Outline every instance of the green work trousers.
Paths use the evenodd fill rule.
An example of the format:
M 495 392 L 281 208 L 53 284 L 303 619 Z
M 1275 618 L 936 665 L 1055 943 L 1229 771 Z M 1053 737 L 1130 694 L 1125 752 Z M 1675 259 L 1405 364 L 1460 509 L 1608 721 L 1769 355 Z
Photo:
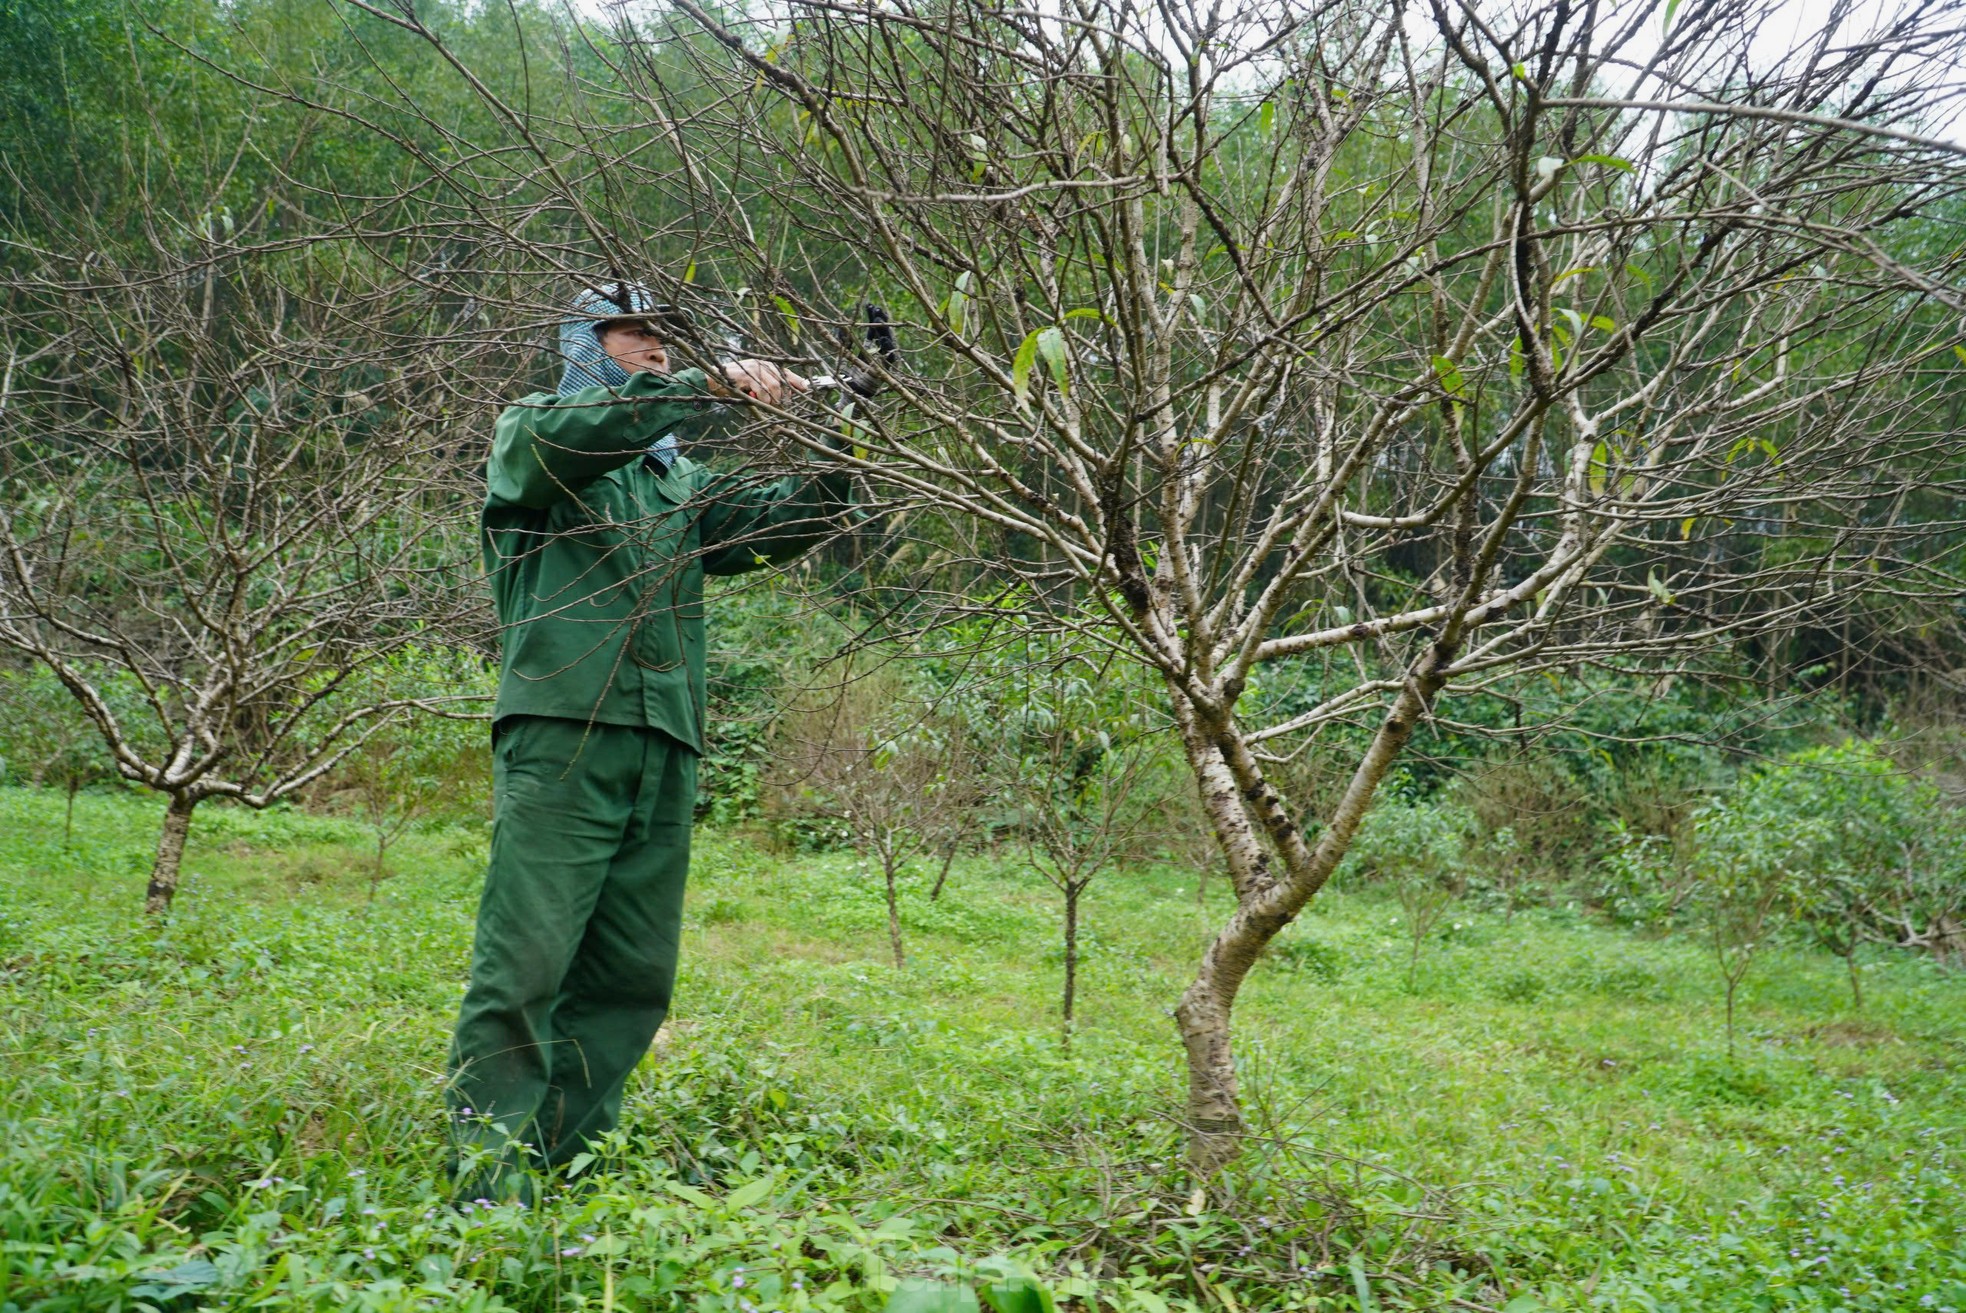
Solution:
M 450 1055 L 449 1100 L 463 1171 L 458 1182 L 461 1195 L 527 1193 L 523 1169 L 561 1167 L 616 1124 L 626 1077 L 647 1050 L 668 1010 L 676 970 L 696 780 L 696 755 L 662 731 L 548 717 L 510 716 L 499 722 L 494 741 L 494 824 L 469 976 Z

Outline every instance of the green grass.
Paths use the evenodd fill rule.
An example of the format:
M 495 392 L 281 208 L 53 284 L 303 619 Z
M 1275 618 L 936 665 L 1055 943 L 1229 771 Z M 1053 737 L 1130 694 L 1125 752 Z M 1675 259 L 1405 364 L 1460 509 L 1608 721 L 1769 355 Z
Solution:
M 1167 870 L 1118 873 L 1092 890 L 1080 1033 L 1060 1050 L 1055 907 L 1009 858 L 961 864 L 942 902 L 908 890 L 909 968 L 888 966 L 878 885 L 846 854 L 783 859 L 732 835 L 701 835 L 675 1024 L 632 1083 L 624 1133 L 579 1183 L 532 1209 L 444 1207 L 440 1063 L 466 960 L 483 836 L 467 830 L 413 835 L 369 907 L 364 832 L 334 819 L 209 808 L 198 817 L 177 912 L 160 932 L 137 913 L 158 808 L 142 797 L 85 795 L 67 848 L 58 795 L 0 789 L 0 1309 L 878 1309 L 899 1280 L 969 1273 L 995 1255 L 1043 1275 L 1067 1304 L 1105 1309 L 1944 1310 L 1966 1313 L 1965 983 L 1897 953 L 1867 959 L 1865 1012 L 1851 1013 L 1839 962 L 1798 951 L 1775 951 L 1749 982 L 1738 1060 L 1726 1058 L 1714 971 L 1695 943 L 1632 938 L 1569 911 L 1452 917 L 1409 990 L 1396 907 L 1369 895 L 1327 895 L 1254 974 L 1238 1013 L 1247 1096 L 1264 1132 L 1228 1188 L 1195 1205 L 1178 1163 L 1181 1075 L 1168 1010 L 1221 904 L 1198 912 L 1191 877 Z

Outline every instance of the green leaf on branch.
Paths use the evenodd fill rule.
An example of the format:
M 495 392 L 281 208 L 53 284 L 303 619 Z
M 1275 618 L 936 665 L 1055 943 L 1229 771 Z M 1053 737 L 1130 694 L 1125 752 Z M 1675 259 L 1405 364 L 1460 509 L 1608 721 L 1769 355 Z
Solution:
M 775 1183 L 774 1178 L 767 1176 L 748 1183 L 731 1192 L 726 1199 L 727 1206 L 733 1210 L 749 1207 L 758 1203 L 769 1194 Z
M 1433 367 L 1444 391 L 1451 396 L 1461 396 L 1465 389 L 1465 380 L 1458 366 L 1449 358 L 1437 355 L 1432 358 Z
M 954 287 L 944 305 L 944 315 L 951 332 L 959 338 L 965 334 L 968 319 L 967 310 L 971 274 L 967 270 L 957 277 Z
M 1586 154 L 1574 158 L 1568 162 L 1573 165 L 1583 163 L 1592 163 L 1626 172 L 1632 172 L 1636 170 L 1632 162 L 1617 156 L 1605 154 Z
M 1031 371 L 1037 356 L 1039 335 L 1045 330 L 1039 329 L 1028 333 L 1014 353 L 1011 371 L 1011 379 L 1014 398 L 1020 407 L 1028 404 Z
M 865 459 L 868 453 L 866 442 L 869 431 L 858 424 L 849 416 L 842 421 L 839 431 L 851 450 L 856 459 Z
M 210 1260 L 195 1257 L 167 1270 L 142 1273 L 148 1280 L 129 1291 L 131 1297 L 143 1299 L 174 1300 L 184 1295 L 197 1293 L 219 1282 L 222 1275 Z
M 715 1201 L 705 1193 L 679 1181 L 669 1180 L 662 1183 L 666 1190 L 687 1202 L 707 1211 L 715 1209 Z
M 784 319 L 792 342 L 796 344 L 801 339 L 801 323 L 794 307 L 788 298 L 776 294 L 771 298 Z
M 1607 445 L 1599 441 L 1594 447 L 1590 458 L 1589 477 L 1589 486 L 1593 495 L 1601 496 L 1606 490 L 1610 458 Z
M 1068 391 L 1066 351 L 1063 330 L 1057 326 L 1050 326 L 1037 331 L 1037 352 L 1046 362 L 1054 382 L 1062 395 Z

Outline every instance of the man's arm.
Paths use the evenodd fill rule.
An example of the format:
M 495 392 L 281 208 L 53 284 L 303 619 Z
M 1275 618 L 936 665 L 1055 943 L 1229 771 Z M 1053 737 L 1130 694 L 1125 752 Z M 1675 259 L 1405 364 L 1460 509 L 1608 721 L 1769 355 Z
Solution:
M 667 375 L 636 371 L 620 389 L 596 387 L 541 401 L 530 399 L 507 408 L 498 419 L 487 472 L 490 500 L 533 509 L 546 509 L 598 477 L 640 458 L 650 444 L 669 431 L 689 440 L 721 418 L 721 409 L 711 398 L 711 387 L 700 369 L 686 369 Z
M 733 575 L 790 561 L 812 549 L 837 528 L 840 515 L 852 504 L 851 480 L 845 470 L 835 466 L 759 484 L 740 474 L 704 474 L 691 502 L 701 507 L 699 525 L 705 574 Z

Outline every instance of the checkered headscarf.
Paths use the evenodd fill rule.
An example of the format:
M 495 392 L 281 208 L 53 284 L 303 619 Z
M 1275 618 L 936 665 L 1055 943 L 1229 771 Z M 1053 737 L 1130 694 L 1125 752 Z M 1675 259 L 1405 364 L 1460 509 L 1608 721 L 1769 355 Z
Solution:
M 649 315 L 658 317 L 666 310 L 646 287 L 621 281 L 599 290 L 584 287 L 571 303 L 570 312 L 559 328 L 559 354 L 564 364 L 557 391 L 562 397 L 589 387 L 620 388 L 628 382 L 628 371 L 602 350 L 598 331 L 605 321 Z M 673 433 L 662 435 L 649 449 L 649 456 L 665 469 L 674 463 L 678 452 L 678 440 Z

